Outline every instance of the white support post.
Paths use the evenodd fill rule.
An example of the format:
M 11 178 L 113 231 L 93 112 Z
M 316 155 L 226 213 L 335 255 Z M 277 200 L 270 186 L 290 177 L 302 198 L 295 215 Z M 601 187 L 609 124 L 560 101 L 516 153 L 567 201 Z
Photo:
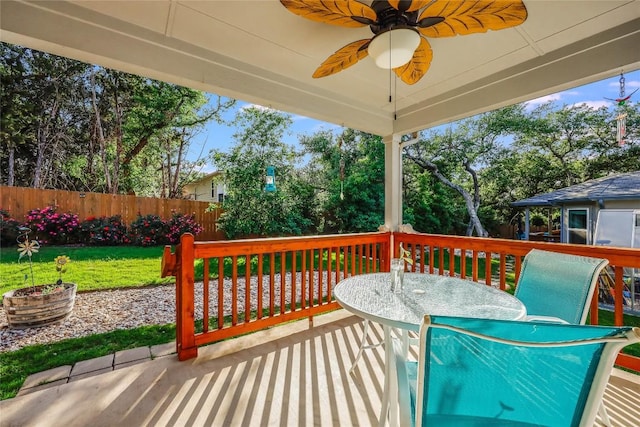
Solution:
M 397 134 L 393 134 L 382 138 L 385 145 L 385 226 L 391 231 L 398 231 L 399 227 L 402 223 L 402 149 L 400 145 L 401 135 Z

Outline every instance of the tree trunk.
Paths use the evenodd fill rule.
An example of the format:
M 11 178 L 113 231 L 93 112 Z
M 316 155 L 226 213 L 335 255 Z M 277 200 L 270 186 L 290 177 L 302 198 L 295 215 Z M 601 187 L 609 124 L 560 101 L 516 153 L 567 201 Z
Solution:
M 15 180 L 15 143 L 10 143 L 8 149 L 8 157 L 7 180 L 7 186 L 14 186 Z
M 95 75 L 92 71 L 91 78 L 92 106 L 95 114 L 95 131 L 100 147 L 100 154 L 103 167 L 104 168 L 105 182 L 106 189 L 108 193 L 112 193 L 112 186 L 111 179 L 107 157 L 106 145 L 100 112 L 97 102 L 95 79 Z

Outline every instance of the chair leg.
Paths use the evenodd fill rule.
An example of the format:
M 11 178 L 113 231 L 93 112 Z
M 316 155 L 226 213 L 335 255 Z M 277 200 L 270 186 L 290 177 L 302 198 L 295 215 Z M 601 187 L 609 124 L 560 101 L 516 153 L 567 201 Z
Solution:
M 381 342 L 374 344 L 366 345 L 366 340 L 368 332 L 369 322 L 366 318 L 364 321 L 363 333 L 361 342 L 358 353 L 349 371 L 351 375 L 362 355 L 363 350 L 373 348 L 379 346 L 383 343 Z
M 600 416 L 600 418 L 602 422 L 605 426 L 610 427 L 612 426 L 611 422 L 603 402 L 601 402 L 599 406 L 598 412 Z

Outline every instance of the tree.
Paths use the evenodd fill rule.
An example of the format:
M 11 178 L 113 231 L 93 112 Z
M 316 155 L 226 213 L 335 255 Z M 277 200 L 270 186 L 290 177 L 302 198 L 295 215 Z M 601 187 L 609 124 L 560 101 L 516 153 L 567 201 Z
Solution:
M 310 159 L 306 167 L 308 176 L 313 178 L 312 185 L 321 204 L 321 228 L 323 232 L 337 233 L 375 231 L 384 221 L 384 146 L 380 137 L 350 129 L 346 129 L 336 137 L 330 131 L 321 131 L 309 136 L 300 137 L 300 142 Z
M 151 196 L 180 196 L 182 184 L 193 176 L 197 160 L 191 164 L 185 158 L 193 134 L 211 120 L 221 121 L 222 114 L 236 102 L 219 97 L 208 97 L 199 91 L 124 73 L 1 42 L 2 55 L 0 66 L 1 92 L 0 138 L 1 142 L 0 164 L 5 184 L 74 190 L 134 193 Z
M 218 170 L 222 172 L 227 190 L 223 204 L 224 212 L 220 219 L 220 226 L 229 238 L 254 236 L 299 235 L 308 231 L 312 221 L 304 217 L 302 207 L 296 193 L 300 188 L 300 181 L 296 179 L 294 171 L 299 156 L 294 149 L 281 140 L 292 122 L 290 116 L 274 110 L 251 107 L 239 110 L 234 123 L 239 128 L 234 136 L 235 144 L 228 153 L 217 150 L 212 151 L 211 156 Z M 265 175 L 267 166 L 274 166 L 276 173 L 276 192 L 265 192 Z
M 2 129 L 0 136 L 4 148 L 0 157 L 7 174 L 6 183 L 12 185 L 16 184 L 44 188 L 57 184 L 66 178 L 66 174 L 59 172 L 60 165 L 64 165 L 67 157 L 78 151 L 79 146 L 73 141 L 81 130 L 82 119 L 78 109 L 79 95 L 78 86 L 87 67 L 85 64 L 37 51 L 3 43 L 0 45 L 3 55 L 0 64 L 2 91 L 1 101 L 2 113 Z
M 481 192 L 480 171 L 489 164 L 502 147 L 501 137 L 507 136 L 522 116 L 522 106 L 513 106 L 464 120 L 448 128 L 443 132 L 431 131 L 428 136 L 405 150 L 405 157 L 420 169 L 429 172 L 443 184 L 457 192 L 464 200 L 469 218 L 466 235 L 472 235 L 474 231 L 479 237 L 488 235 L 478 214 L 481 203 Z

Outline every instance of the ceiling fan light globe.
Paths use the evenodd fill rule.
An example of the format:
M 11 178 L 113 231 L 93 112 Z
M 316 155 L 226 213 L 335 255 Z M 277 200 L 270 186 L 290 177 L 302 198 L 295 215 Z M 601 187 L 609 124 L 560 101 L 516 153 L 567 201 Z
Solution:
M 371 41 L 368 47 L 368 53 L 374 60 L 377 66 L 384 69 L 391 69 L 399 67 L 409 62 L 412 58 L 416 50 L 420 43 L 420 35 L 414 29 L 408 28 L 398 28 L 377 34 Z

